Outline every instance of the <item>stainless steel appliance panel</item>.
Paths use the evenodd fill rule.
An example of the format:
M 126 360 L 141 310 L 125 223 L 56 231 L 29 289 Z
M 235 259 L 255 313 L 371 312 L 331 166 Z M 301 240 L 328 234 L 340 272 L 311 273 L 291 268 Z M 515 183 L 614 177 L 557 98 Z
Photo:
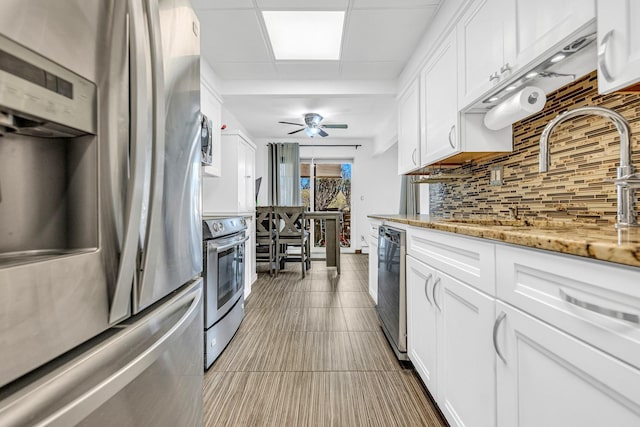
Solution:
M 213 363 L 225 349 L 237 331 L 244 317 L 244 298 L 242 293 L 239 298 L 229 312 L 216 324 L 205 331 L 205 369 L 210 368 Z
M 154 101 L 153 115 L 154 119 L 153 165 L 147 228 L 143 234 L 145 255 L 143 263 L 137 304 L 134 310 L 141 310 L 168 294 L 198 274 L 202 271 L 202 250 L 200 186 L 200 48 L 198 20 L 188 0 L 146 0 L 147 18 L 149 22 L 152 64 L 155 68 L 152 82 Z
M 205 250 L 205 267 L 203 275 L 205 279 L 205 328 L 211 327 L 225 315 L 244 293 L 245 249 L 246 237 L 243 232 L 226 238 L 209 240 L 204 242 Z
M 105 337 L 99 337 L 88 345 L 89 349 L 81 348 L 57 361 L 54 366 L 39 370 L 22 379 L 0 394 L 0 426 L 43 425 L 118 426 L 202 426 L 202 384 L 203 374 L 202 321 L 202 280 L 199 279 L 171 298 L 138 319 L 125 322 L 122 327 L 108 332 Z
M 119 262 L 120 234 L 113 200 L 121 196 L 118 188 L 114 188 L 112 180 L 127 180 L 127 159 L 114 157 L 115 146 L 128 147 L 128 133 L 118 135 L 120 145 L 111 146 L 99 130 L 97 136 L 45 139 L 51 145 L 37 154 L 42 139 L 14 134 L 6 139 L 0 138 L 1 150 L 16 150 L 14 160 L 33 171 L 33 176 L 21 180 L 19 175 L 8 178 L 4 175 L 9 168 L 1 168 L 2 200 L 0 210 L 6 212 L 14 190 L 6 189 L 7 185 L 21 187 L 27 200 L 11 205 L 25 214 L 20 217 L 33 228 L 31 232 L 42 232 L 43 240 L 27 234 L 18 242 L 7 240 L 2 250 L 5 256 L 0 263 L 0 300 L 2 304 L 0 327 L 0 387 L 67 351 L 110 327 L 109 312 Z M 3 2 L 3 12 L 0 16 L 0 33 L 27 47 L 44 53 L 48 59 L 95 82 L 100 90 L 115 66 L 125 70 L 128 76 L 125 3 L 94 0 L 67 2 L 64 8 L 55 3 L 32 0 L 20 1 Z M 55 160 L 64 157 L 64 171 L 55 170 Z M 113 93 L 127 92 L 127 87 L 112 86 Z M 15 231 L 21 233 L 25 226 L 16 226 Z
M 381 320 L 384 332 L 398 358 L 402 360 L 407 360 L 406 313 L 406 287 L 405 268 L 406 246 L 406 235 L 404 231 L 381 225 L 379 229 L 378 252 L 378 301 L 376 309 Z

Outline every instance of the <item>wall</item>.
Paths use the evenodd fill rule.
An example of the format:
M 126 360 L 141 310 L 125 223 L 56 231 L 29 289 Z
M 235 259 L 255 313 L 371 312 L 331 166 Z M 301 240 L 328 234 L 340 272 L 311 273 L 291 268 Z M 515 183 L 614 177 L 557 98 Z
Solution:
M 374 145 L 371 139 L 332 139 L 327 144 L 347 145 L 352 144 L 363 144 L 357 150 L 352 147 L 304 147 L 310 144 L 321 144 L 321 140 L 279 139 L 260 139 L 255 141 L 257 146 L 256 155 L 256 177 L 262 176 L 263 180 L 258 198 L 259 205 L 267 205 L 267 186 L 268 160 L 267 143 L 272 142 L 300 142 L 300 154 L 302 158 L 353 159 L 352 180 L 352 238 L 354 249 L 360 249 L 367 243 L 362 241 L 361 236 L 365 236 L 369 227 L 367 215 L 373 213 L 398 213 L 399 203 L 400 178 L 397 174 L 397 146 L 392 147 L 379 156 L 373 156 Z
M 557 127 L 549 139 L 551 165 L 547 173 L 538 173 L 539 137 L 546 124 L 560 112 L 582 106 L 595 105 L 610 108 L 620 113 L 630 122 L 632 139 L 633 164 L 640 167 L 640 95 L 617 93 L 601 96 L 597 92 L 597 76 L 595 71 L 548 95 L 548 99 L 543 111 L 513 125 L 514 150 L 511 154 L 457 168 L 446 173 L 467 174 L 470 178 L 451 183 L 430 184 L 431 214 L 449 216 L 455 213 L 463 216 L 476 215 L 508 215 L 508 208 L 515 206 L 525 217 L 542 219 L 612 223 L 616 221 L 616 190 L 614 185 L 603 181 L 615 177 L 619 156 L 619 138 L 614 126 L 606 119 L 592 116 L 573 119 Z M 504 166 L 504 186 L 489 186 L 490 168 L 498 165 Z

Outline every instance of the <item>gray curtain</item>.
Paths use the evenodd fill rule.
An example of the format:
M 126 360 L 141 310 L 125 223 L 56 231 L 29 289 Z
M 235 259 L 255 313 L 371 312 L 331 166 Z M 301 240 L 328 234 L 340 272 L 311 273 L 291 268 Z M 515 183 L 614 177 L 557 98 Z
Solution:
M 419 199 L 419 192 L 416 184 L 412 184 L 413 178 L 410 176 L 403 176 L 401 180 L 401 186 L 400 203 L 399 214 L 415 215 L 419 213 L 420 200 Z
M 269 161 L 269 178 L 268 182 L 269 200 L 269 205 L 284 206 L 296 206 L 301 205 L 300 174 L 299 143 L 268 143 Z

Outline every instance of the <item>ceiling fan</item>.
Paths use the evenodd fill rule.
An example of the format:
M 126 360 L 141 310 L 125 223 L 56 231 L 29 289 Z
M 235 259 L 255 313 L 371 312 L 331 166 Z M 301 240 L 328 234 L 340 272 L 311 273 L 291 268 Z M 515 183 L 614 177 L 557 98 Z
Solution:
M 307 135 L 312 138 L 317 135 L 324 137 L 330 135 L 322 129 L 348 129 L 348 124 L 319 124 L 324 119 L 320 114 L 314 113 L 307 113 L 304 117 L 305 124 L 296 123 L 280 121 L 279 123 L 300 126 L 303 128 L 287 133 L 290 135 L 300 132 L 304 130 Z

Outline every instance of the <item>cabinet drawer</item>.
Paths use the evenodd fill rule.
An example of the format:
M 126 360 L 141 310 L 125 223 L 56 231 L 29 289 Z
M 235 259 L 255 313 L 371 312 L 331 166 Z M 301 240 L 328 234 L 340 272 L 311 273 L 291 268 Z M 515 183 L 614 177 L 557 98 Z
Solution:
M 497 294 L 499 298 L 603 350 L 624 361 L 640 368 L 640 269 L 631 267 L 613 265 L 577 257 L 498 244 L 496 248 L 497 268 Z
M 410 227 L 407 231 L 407 253 L 439 270 L 451 275 L 455 278 L 491 295 L 495 295 L 495 271 L 494 267 L 495 255 L 495 245 L 478 239 L 463 237 L 450 233 Z

